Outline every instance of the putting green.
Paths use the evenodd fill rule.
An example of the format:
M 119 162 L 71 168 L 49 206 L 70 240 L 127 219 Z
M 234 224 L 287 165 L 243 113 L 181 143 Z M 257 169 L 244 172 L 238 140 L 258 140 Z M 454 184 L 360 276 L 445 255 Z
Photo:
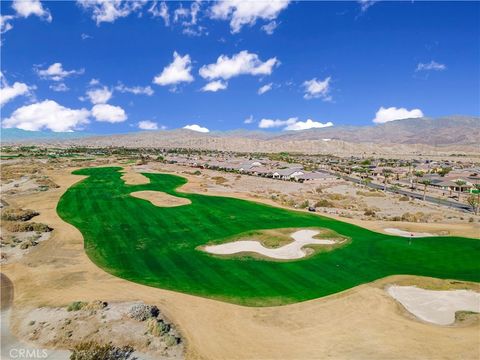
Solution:
M 126 185 L 121 178 L 121 168 L 84 168 L 73 173 L 89 176 L 71 187 L 61 198 L 57 207 L 58 214 L 66 221 L 77 227 L 83 234 L 86 253 L 95 264 L 113 275 L 143 284 L 250 306 L 282 305 L 325 296 L 393 274 L 409 274 L 480 282 L 480 240 L 456 237 L 436 237 L 409 239 L 381 234 L 343 222 L 303 212 L 297 212 L 233 198 L 180 193 L 174 190 L 188 181 L 181 177 L 164 174 L 143 174 L 151 180 L 149 185 Z M 305 259 L 283 262 L 245 256 L 228 258 L 210 255 L 196 248 L 207 243 L 218 243 L 237 234 L 252 230 L 282 228 L 301 228 L 318 227 L 327 228 L 351 239 L 349 244 L 332 251 L 320 253 Z M 130 193 L 144 190 L 162 191 L 174 196 L 190 199 L 191 204 L 177 207 L 158 207 L 146 200 L 133 197 Z

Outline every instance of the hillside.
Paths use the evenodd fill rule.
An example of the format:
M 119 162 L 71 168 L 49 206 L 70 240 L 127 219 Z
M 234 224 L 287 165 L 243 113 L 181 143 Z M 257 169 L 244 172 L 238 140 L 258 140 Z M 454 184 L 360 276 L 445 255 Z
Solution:
M 2 142 L 19 143 L 29 142 L 45 144 L 95 146 L 93 147 L 116 146 L 134 147 L 193 148 L 214 150 L 270 152 L 288 151 L 292 152 L 345 154 L 362 153 L 377 153 L 382 154 L 403 153 L 464 152 L 479 153 L 477 141 L 480 137 L 480 117 L 453 116 L 434 119 L 425 118 L 401 120 L 373 126 L 344 126 L 300 131 L 274 132 L 239 130 L 224 132 L 201 133 L 183 129 L 163 131 L 148 131 L 117 135 L 49 138 L 40 136 L 36 139 L 22 139 L 14 140 L 2 138 Z

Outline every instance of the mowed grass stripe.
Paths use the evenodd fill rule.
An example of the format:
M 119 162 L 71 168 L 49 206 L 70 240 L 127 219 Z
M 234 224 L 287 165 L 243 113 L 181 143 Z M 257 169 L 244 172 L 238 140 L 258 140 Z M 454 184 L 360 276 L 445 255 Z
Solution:
M 87 254 L 97 265 L 120 277 L 145 284 L 251 306 L 276 305 L 306 300 L 335 293 L 363 283 L 394 274 L 411 274 L 472 281 L 480 281 L 480 240 L 454 237 L 408 239 L 380 234 L 353 225 L 307 213 L 292 211 L 238 199 L 179 193 L 176 189 L 187 181 L 183 178 L 165 174 L 145 174 L 150 180 L 150 184 L 138 185 L 126 185 L 120 178 L 119 168 L 91 168 L 74 172 L 88 177 L 70 188 L 61 198 L 57 208 L 59 215 L 79 229 L 84 237 Z M 197 248 L 208 243 L 220 243 L 233 236 L 252 230 L 280 228 L 301 228 L 324 227 L 349 238 L 349 244 L 332 251 L 293 261 L 273 261 L 247 256 L 220 257 L 207 254 Z M 132 191 L 155 190 L 190 199 L 192 204 L 170 208 L 154 206 L 149 202 L 129 196 Z

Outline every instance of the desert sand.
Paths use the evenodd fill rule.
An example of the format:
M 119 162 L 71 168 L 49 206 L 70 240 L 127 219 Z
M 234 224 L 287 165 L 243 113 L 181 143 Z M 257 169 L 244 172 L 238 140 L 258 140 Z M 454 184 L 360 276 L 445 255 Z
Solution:
M 468 311 L 480 313 L 480 293 L 467 290 L 428 290 L 419 288 L 415 286 L 398 286 L 394 285 L 387 288 L 387 292 L 398 301 L 410 312 L 423 321 L 430 322 L 439 325 L 449 325 L 455 323 L 455 313 L 458 311 Z
M 32 208 L 40 212 L 38 221 L 44 222 L 55 229 L 50 239 L 40 244 L 18 262 L 2 266 L 2 271 L 15 283 L 15 296 L 10 329 L 17 335 L 20 331 L 21 322 L 28 310 L 44 306 L 62 306 L 76 300 L 92 301 L 99 298 L 108 301 L 141 301 L 159 305 L 164 313 L 177 324 L 187 341 L 187 356 L 191 359 L 245 359 L 249 358 L 276 359 L 317 359 L 321 358 L 350 359 L 413 359 L 424 358 L 447 359 L 475 359 L 479 357 L 478 340 L 479 324 L 455 328 L 435 326 L 417 321 L 406 315 L 404 309 L 382 289 L 385 285 L 402 281 L 409 285 L 415 285 L 418 281 L 437 282 L 451 286 L 449 281 L 403 276 L 391 277 L 357 287 L 338 294 L 314 300 L 280 307 L 250 308 L 140 285 L 114 277 L 98 268 L 89 260 L 84 251 L 82 235 L 76 228 L 60 219 L 55 210 L 59 198 L 67 188 L 84 177 L 70 174 L 73 169 L 53 170 L 50 177 L 61 187 L 51 191 L 16 197 L 8 200 L 15 206 Z M 478 284 L 459 282 L 462 286 L 478 290 Z
M 227 255 L 248 252 L 252 252 L 271 258 L 285 260 L 299 259 L 308 255 L 308 252 L 305 248 L 306 245 L 314 244 L 321 245 L 331 245 L 337 243 L 333 240 L 323 239 L 316 239 L 313 237 L 321 232 L 319 231 L 311 230 L 307 230 L 299 230 L 291 234 L 293 241 L 290 243 L 274 249 L 263 246 L 259 241 L 253 240 L 241 240 L 217 245 L 205 246 L 204 250 L 210 253 L 220 255 Z
M 186 198 L 178 197 L 168 194 L 164 192 L 156 191 L 139 191 L 130 193 L 131 196 L 151 202 L 154 205 L 160 207 L 174 207 L 186 205 L 191 204 L 190 200 Z

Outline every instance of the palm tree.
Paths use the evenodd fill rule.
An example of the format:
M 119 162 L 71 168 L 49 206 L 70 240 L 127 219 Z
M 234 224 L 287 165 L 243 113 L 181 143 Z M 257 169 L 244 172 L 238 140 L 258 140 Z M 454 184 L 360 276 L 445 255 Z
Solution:
M 417 171 L 414 173 L 415 179 L 415 189 L 417 188 L 417 184 L 419 179 L 423 177 L 423 173 L 419 171 Z
M 424 202 L 426 197 L 426 192 L 427 186 L 431 184 L 431 180 L 427 179 L 423 179 L 419 182 L 424 185 L 423 200 Z
M 479 205 L 480 207 L 480 183 L 477 183 L 473 185 L 477 193 L 477 210 Z
M 456 181 L 455 182 L 455 183 L 458 187 L 459 188 L 458 193 L 458 200 L 460 203 L 460 198 L 462 191 L 462 187 L 467 183 L 463 180 L 458 180 Z
M 386 191 L 387 185 L 387 181 L 391 174 L 392 174 L 392 170 L 390 169 L 384 169 L 383 168 L 382 173 L 384 177 L 384 191 Z

